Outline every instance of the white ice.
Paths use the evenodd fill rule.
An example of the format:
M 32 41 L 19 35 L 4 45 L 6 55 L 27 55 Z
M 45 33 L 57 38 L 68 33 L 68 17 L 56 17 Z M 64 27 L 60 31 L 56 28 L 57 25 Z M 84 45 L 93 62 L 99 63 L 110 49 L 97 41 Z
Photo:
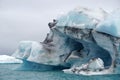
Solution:
M 0 63 L 22 63 L 22 60 L 18 59 L 17 59 L 14 57 L 6 55 L 0 55 Z

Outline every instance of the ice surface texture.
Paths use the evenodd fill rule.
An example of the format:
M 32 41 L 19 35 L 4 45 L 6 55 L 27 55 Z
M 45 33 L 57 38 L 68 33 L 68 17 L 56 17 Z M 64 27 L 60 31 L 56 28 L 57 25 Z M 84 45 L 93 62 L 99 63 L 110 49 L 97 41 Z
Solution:
M 101 22 L 99 24 L 96 28 L 95 30 L 101 32 L 109 34 L 116 37 L 120 37 L 120 17 L 119 13 L 120 15 L 120 10 L 117 10 L 113 12 L 108 15 L 105 19 L 106 20 L 104 20 Z

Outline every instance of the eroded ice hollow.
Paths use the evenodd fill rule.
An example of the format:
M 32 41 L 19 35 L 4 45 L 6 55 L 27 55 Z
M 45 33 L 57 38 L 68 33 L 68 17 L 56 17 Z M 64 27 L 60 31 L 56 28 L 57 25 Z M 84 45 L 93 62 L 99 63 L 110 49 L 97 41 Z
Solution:
M 112 73 L 116 70 L 115 68 L 119 66 L 120 58 L 119 50 L 120 28 L 119 29 L 120 23 L 120 14 L 119 16 L 120 11 L 118 10 L 108 14 L 107 12 L 101 9 L 96 10 L 92 10 L 85 8 L 77 8 L 73 10 L 64 15 L 62 15 L 58 18 L 53 20 L 53 22 L 51 22 L 47 25 L 50 27 L 50 31 L 47 35 L 45 40 L 44 41 L 39 43 L 34 41 L 21 41 L 18 48 L 14 54 L 12 55 L 15 57 L 20 58 L 27 61 L 43 64 L 48 66 L 48 65 L 52 66 L 52 68 L 60 66 L 64 66 L 60 69 L 69 68 L 71 68 L 77 66 L 77 67 L 82 65 L 83 64 L 88 63 L 91 59 L 95 58 L 99 58 L 103 61 L 104 65 L 104 70 L 106 69 L 110 69 Z

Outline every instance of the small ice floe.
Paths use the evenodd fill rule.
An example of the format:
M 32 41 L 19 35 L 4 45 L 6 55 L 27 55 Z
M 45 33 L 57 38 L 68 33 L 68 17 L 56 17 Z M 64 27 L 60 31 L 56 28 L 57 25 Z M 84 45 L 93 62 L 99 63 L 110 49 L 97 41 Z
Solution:
M 113 70 L 114 69 L 108 68 L 110 69 L 105 69 L 104 66 L 104 61 L 103 63 L 102 59 L 98 58 L 93 58 L 95 59 L 91 59 L 88 63 L 84 64 L 80 65 L 82 66 L 77 67 L 73 67 L 70 69 L 64 69 L 63 71 L 66 73 L 75 74 L 86 75 L 90 76 L 91 75 L 101 75 L 108 74 L 112 74 Z
M 0 63 L 22 63 L 22 60 L 17 59 L 14 57 L 6 55 L 0 55 Z

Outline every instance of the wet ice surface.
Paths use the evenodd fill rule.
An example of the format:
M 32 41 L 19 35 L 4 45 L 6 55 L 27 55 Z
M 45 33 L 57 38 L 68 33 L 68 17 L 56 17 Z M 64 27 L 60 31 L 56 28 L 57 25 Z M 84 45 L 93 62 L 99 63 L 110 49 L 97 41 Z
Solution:
M 96 76 L 86 76 L 78 75 L 70 74 L 66 74 L 60 71 L 47 71 L 43 72 L 37 71 L 18 71 L 12 70 L 19 66 L 19 64 L 0 64 L 0 80 L 102 80 L 100 79 L 105 80 L 116 80 L 120 79 L 120 74 L 110 75 Z

